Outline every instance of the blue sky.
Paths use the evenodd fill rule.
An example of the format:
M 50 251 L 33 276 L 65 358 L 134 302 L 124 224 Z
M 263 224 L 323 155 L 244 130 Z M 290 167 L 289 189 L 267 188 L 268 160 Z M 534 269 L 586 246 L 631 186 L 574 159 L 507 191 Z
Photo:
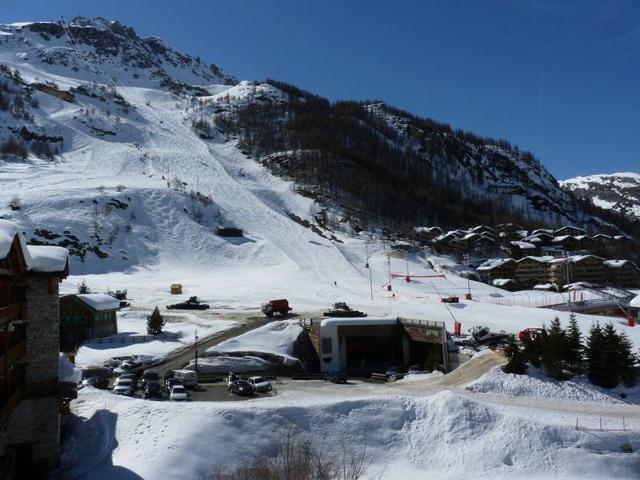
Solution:
M 239 0 L 215 1 L 113 0 L 100 2 L 69 0 L 0 0 L 0 22 L 69 18 L 77 15 L 113 18 L 133 27 L 139 34 L 160 36 L 178 49 L 217 64 L 241 79 L 262 79 L 270 77 L 291 83 L 332 99 L 380 99 L 421 116 L 430 117 L 482 135 L 504 138 L 531 151 L 560 179 L 581 174 L 640 170 L 640 3 L 634 0 L 578 1 L 528 0 L 445 1 L 285 0 L 259 1 Z

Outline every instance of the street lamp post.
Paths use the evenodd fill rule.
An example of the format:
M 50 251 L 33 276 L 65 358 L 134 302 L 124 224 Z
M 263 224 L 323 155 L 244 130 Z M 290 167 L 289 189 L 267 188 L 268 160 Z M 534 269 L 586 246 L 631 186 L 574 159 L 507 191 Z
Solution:
M 197 330 L 196 328 L 194 335 L 194 342 L 195 350 L 194 348 L 195 354 L 195 371 L 197 375 L 198 369 L 198 344 L 197 346 L 198 338 Z

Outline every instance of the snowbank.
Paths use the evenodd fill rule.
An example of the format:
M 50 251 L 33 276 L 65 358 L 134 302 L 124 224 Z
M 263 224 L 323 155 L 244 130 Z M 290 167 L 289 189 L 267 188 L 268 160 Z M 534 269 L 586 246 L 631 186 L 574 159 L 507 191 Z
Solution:
M 226 374 L 231 371 L 235 373 L 264 371 L 274 367 L 274 363 L 262 358 L 253 356 L 246 356 L 238 357 L 221 355 L 212 357 L 198 359 L 198 373 L 203 374 Z M 195 370 L 195 360 L 192 360 L 186 368 L 189 370 Z
M 59 381 L 64 382 L 77 383 L 81 381 L 82 377 L 82 370 L 76 366 L 61 354 L 60 353 L 59 360 Z
M 271 453 L 274 445 L 290 427 L 321 442 L 329 453 L 342 454 L 343 445 L 357 444 L 365 437 L 368 454 L 375 460 L 364 477 L 389 479 L 460 478 L 488 479 L 503 478 L 549 478 L 626 479 L 637 478 L 640 454 L 622 454 L 620 448 L 621 443 L 639 444 L 640 434 L 632 430 L 623 435 L 613 432 L 599 432 L 598 436 L 575 430 L 575 416 L 559 416 L 536 410 L 492 405 L 452 392 L 442 392 L 429 397 L 385 397 L 319 401 L 315 396 L 303 393 L 282 403 L 278 396 L 241 402 L 197 402 L 180 404 L 129 399 L 92 389 L 79 391 L 79 400 L 72 405 L 77 419 L 64 446 L 61 469 L 69 478 L 205 478 L 216 465 L 246 464 Z M 260 432 L 248 441 L 247 433 Z
M 533 367 L 529 367 L 528 374 L 524 375 L 507 374 L 499 366 L 473 382 L 467 384 L 464 388 L 472 392 L 535 398 L 588 402 L 622 403 L 626 402 L 620 396 L 621 392 L 627 396 L 626 401 L 636 398 L 640 401 L 640 387 L 630 388 L 619 387 L 615 389 L 607 390 L 591 384 L 584 376 L 578 376 L 566 381 L 560 381 L 549 377 L 540 369 Z
M 285 365 L 294 365 L 300 361 L 291 355 L 293 351 L 293 345 L 303 329 L 297 320 L 287 320 L 285 321 L 275 321 L 261 327 L 219 344 L 208 349 L 205 353 L 206 356 L 215 356 L 222 355 L 226 353 L 239 353 L 243 352 L 252 353 L 262 353 L 280 356 L 284 359 Z

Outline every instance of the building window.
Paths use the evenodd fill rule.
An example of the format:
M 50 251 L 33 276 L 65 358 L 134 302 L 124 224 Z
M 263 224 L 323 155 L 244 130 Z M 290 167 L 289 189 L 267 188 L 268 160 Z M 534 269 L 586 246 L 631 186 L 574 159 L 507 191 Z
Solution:
M 332 339 L 329 337 L 325 337 L 327 338 L 322 338 L 322 353 L 325 354 L 331 354 L 332 352 Z

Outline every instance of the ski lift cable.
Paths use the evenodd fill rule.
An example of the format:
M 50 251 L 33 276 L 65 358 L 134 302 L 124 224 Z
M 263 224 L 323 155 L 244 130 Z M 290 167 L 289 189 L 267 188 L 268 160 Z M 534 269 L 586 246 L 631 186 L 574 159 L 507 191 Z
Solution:
M 63 29 L 67 35 L 69 39 L 71 44 L 81 60 L 88 66 L 92 67 L 86 59 L 80 54 L 79 45 L 77 41 L 73 36 L 67 23 L 61 15 L 60 17 L 60 23 Z M 96 66 L 94 66 L 97 72 L 103 76 L 108 79 L 114 89 L 117 89 L 118 85 L 116 85 L 115 80 L 100 69 Z

